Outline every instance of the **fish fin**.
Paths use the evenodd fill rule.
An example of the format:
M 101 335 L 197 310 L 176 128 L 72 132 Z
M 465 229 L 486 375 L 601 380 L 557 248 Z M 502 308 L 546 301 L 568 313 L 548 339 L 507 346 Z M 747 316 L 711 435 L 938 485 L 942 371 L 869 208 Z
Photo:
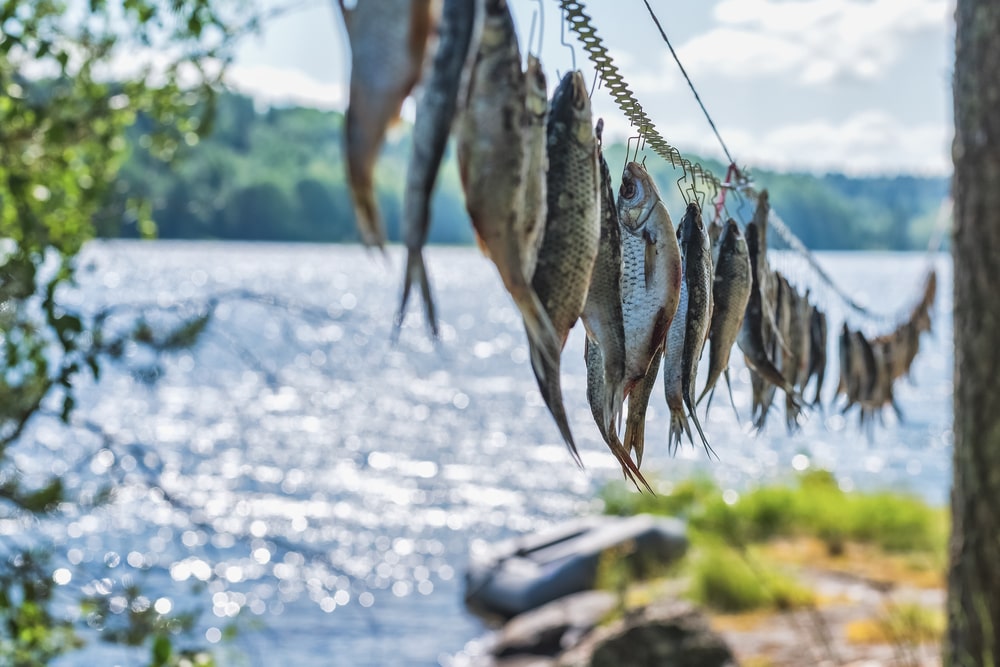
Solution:
M 404 284 L 399 308 L 395 316 L 393 342 L 398 341 L 399 331 L 404 320 L 411 287 L 415 284 L 419 285 L 423 299 L 427 323 L 434 338 L 437 338 L 439 334 L 434 305 L 425 264 L 422 253 L 419 249 L 408 250 L 406 271 L 404 277 Z
M 550 364 L 540 352 L 534 341 L 529 338 L 529 347 L 532 366 L 541 395 L 553 418 L 568 449 L 574 460 L 581 469 L 584 467 L 570 429 L 566 413 L 561 389 L 559 360 L 557 352 L 555 364 Z

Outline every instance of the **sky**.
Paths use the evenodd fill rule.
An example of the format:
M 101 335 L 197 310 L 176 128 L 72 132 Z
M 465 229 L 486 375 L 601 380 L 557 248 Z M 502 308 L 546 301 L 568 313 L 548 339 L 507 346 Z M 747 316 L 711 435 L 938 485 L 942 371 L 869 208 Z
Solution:
M 875 175 L 894 174 L 946 175 L 951 173 L 950 143 L 953 135 L 951 91 L 954 45 L 953 0 L 712 0 L 697 2 L 649 1 L 737 163 L 752 168 Z M 266 104 L 296 104 L 341 110 L 346 107 L 351 58 L 336 0 L 304 0 L 296 9 L 266 23 L 261 34 L 242 43 L 230 72 L 230 85 Z M 665 139 L 684 151 L 724 160 L 723 152 L 641 0 L 590 0 L 586 8 L 625 79 Z M 525 54 L 534 17 L 542 17 L 541 57 L 551 87 L 575 64 L 592 81 L 593 71 L 582 48 L 571 49 L 561 43 L 559 6 L 557 0 L 510 0 Z M 595 114 L 604 118 L 610 139 L 623 139 L 629 135 L 628 122 L 603 89 L 593 95 Z M 413 100 L 404 107 L 404 117 L 412 117 Z M 567 27 L 565 40 L 576 43 Z M 293 0 L 266 0 L 273 5 Z

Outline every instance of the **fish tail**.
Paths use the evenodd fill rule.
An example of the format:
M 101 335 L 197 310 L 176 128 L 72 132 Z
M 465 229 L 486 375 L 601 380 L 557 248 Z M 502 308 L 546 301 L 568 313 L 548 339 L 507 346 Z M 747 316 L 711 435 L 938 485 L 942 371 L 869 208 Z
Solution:
M 701 403 L 705 396 L 711 392 L 714 392 L 714 387 L 719 377 L 720 371 L 716 370 L 710 370 L 708 377 L 707 377 L 705 386 L 695 402 L 696 405 Z
M 637 466 L 641 466 L 644 449 L 645 421 L 645 414 L 638 410 L 631 410 L 631 402 L 630 409 L 626 421 L 626 427 L 624 441 L 624 448 L 627 453 L 635 452 L 635 458 Z
M 548 364 L 533 341 L 529 339 L 529 346 L 531 362 L 538 386 L 543 399 L 559 430 L 562 437 L 574 460 L 580 468 L 584 467 L 570 429 L 561 391 L 560 374 L 558 356 L 554 365 Z
M 731 404 L 734 410 L 737 420 L 737 422 L 741 422 L 741 418 L 738 410 L 736 406 L 732 390 L 730 377 L 728 367 L 724 372 L 724 376 L 726 383 Z
M 609 433 L 615 432 L 615 427 L 616 421 L 620 426 L 621 410 L 624 399 L 622 395 L 623 389 L 620 383 L 616 383 L 605 374 L 605 384 L 604 425 L 605 430 Z M 608 387 L 613 388 L 608 392 Z
M 718 456 L 710 445 L 701 425 L 697 415 L 695 403 L 690 399 L 690 393 L 686 393 L 684 399 L 690 413 L 691 422 L 693 420 L 701 441 L 706 452 L 710 458 L 713 456 L 718 460 Z M 694 444 L 691 430 L 685 420 L 685 427 L 689 440 Z
M 434 305 L 425 264 L 421 249 L 409 249 L 407 257 L 407 262 L 403 290 L 400 305 L 395 319 L 394 340 L 398 338 L 400 328 L 405 317 L 406 308 L 411 288 L 415 284 L 419 285 L 423 299 L 427 323 L 431 330 L 433 336 L 437 339 L 439 332 Z
M 686 431 L 690 435 L 690 430 L 687 422 L 687 418 L 682 406 L 680 409 L 670 408 L 671 416 L 668 439 L 671 456 L 675 456 L 679 449 L 683 435 Z
M 606 442 L 614 455 L 621 465 L 625 477 L 634 484 L 639 491 L 642 492 L 639 482 L 654 496 L 655 492 L 639 470 L 639 463 L 633 462 L 628 452 L 619 439 L 614 431 L 610 431 Z

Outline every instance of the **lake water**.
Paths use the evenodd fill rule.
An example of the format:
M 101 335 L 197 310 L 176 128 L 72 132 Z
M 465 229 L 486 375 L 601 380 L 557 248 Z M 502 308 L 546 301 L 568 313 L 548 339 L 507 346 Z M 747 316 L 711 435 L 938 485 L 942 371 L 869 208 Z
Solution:
M 201 612 L 191 643 L 216 647 L 228 665 L 445 665 L 462 663 L 463 646 L 488 631 L 462 604 L 462 573 L 471 544 L 545 527 L 600 507 L 596 492 L 621 472 L 598 435 L 586 403 L 581 326 L 574 329 L 562 359 L 566 408 L 587 470 L 575 467 L 536 391 L 520 320 L 489 262 L 472 249 L 433 248 L 427 253 L 443 329 L 439 344 L 429 341 L 415 305 L 396 347 L 389 343 L 403 254 L 391 248 L 387 260 L 354 247 L 254 244 L 112 242 L 92 244 L 83 252 L 81 286 L 70 298 L 90 312 L 114 302 L 149 307 L 154 325 L 165 311 L 193 312 L 212 296 L 220 303 L 206 334 L 196 348 L 167 357 L 157 372 L 140 348 L 127 348 L 123 363 L 108 363 L 99 383 L 83 386 L 73 429 L 40 419 L 13 453 L 28 476 L 62 472 L 73 487 L 93 496 L 101 479 L 116 480 L 114 502 L 34 526 L 0 524 L 4 541 L 45 533 L 55 544 L 67 606 L 81 591 L 108 598 L 121 611 L 123 586 L 138 582 L 157 608 Z M 891 414 L 869 439 L 857 426 L 856 414 L 813 413 L 798 435 L 786 436 L 780 409 L 761 436 L 737 421 L 723 394 L 717 395 L 705 428 L 720 461 L 708 461 L 701 449 L 684 448 L 676 459 L 666 453 L 666 409 L 658 389 L 650 407 L 644 468 L 665 484 L 704 470 L 736 492 L 761 481 L 788 478 L 805 463 L 832 469 L 846 488 L 905 488 L 944 504 L 951 479 L 951 276 L 948 256 L 933 256 L 940 277 L 933 335 L 924 337 L 911 382 L 900 382 L 896 396 L 908 420 L 899 424 Z M 929 258 L 920 254 L 819 254 L 819 260 L 845 291 L 885 313 L 903 312 L 917 299 Z M 60 665 L 139 665 L 144 654 L 99 642 L 95 628 L 85 651 L 61 660 Z M 793 257 L 775 255 L 774 263 L 812 290 L 829 313 L 832 356 L 844 311 Z M 744 420 L 749 414 L 750 391 L 747 373 L 734 353 L 735 399 Z M 826 397 L 831 396 L 838 374 L 834 361 L 828 371 Z M 235 623 L 236 638 L 215 643 Z M 873 332 L 892 324 L 859 322 Z

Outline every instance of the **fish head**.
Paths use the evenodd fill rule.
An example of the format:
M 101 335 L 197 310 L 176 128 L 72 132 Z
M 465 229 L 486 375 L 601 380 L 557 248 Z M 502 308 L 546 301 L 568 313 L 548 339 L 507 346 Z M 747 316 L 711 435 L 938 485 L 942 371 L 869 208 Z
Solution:
M 484 15 L 481 34 L 479 40 L 479 47 L 481 51 L 492 51 L 506 46 L 509 42 L 509 28 L 512 28 L 512 18 L 510 14 L 507 0 L 485 0 L 484 7 Z
M 547 82 L 545 74 L 539 59 L 533 55 L 529 54 L 525 72 L 526 92 L 525 109 L 531 115 L 537 117 L 544 117 L 548 109 L 548 99 Z
M 620 222 L 630 233 L 638 235 L 648 219 L 653 208 L 660 199 L 658 189 L 647 171 L 638 162 L 631 162 L 626 165 L 622 178 L 617 204 Z
M 589 94 L 582 74 L 578 69 L 567 73 L 560 82 L 553 96 L 550 111 L 551 122 L 561 123 L 572 129 L 571 136 L 577 141 L 585 145 L 596 143 L 592 122 L 592 112 Z
M 736 222 L 731 217 L 724 226 L 720 240 L 720 256 L 745 256 L 749 254 L 747 243 Z

